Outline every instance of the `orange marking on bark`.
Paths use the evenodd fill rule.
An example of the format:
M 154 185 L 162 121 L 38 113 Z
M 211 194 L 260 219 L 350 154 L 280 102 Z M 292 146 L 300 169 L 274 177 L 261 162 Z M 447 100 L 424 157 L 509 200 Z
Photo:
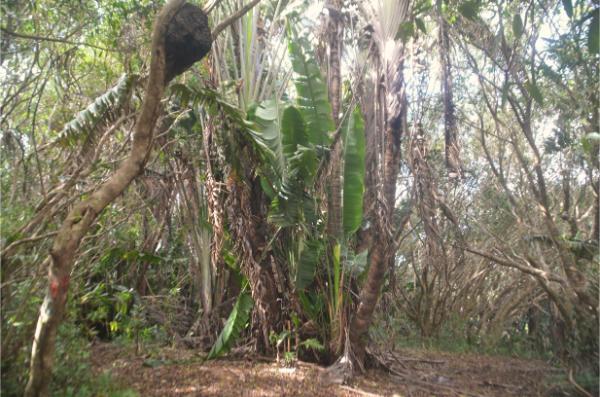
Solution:
M 55 277 L 52 277 L 49 288 L 50 288 L 50 294 L 53 299 L 57 299 L 59 295 L 65 297 L 70 281 L 70 275 L 66 275 L 59 279 Z

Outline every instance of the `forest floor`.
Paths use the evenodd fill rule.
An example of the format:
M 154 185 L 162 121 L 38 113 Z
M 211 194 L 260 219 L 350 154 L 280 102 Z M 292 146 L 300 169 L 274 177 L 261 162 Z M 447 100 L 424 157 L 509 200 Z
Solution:
M 370 370 L 358 377 L 349 385 L 326 385 L 323 367 L 298 361 L 293 367 L 285 367 L 280 363 L 262 358 L 227 358 L 206 362 L 192 350 L 165 348 L 154 351 L 152 355 L 146 354 L 136 355 L 131 348 L 103 343 L 93 346 L 91 357 L 93 369 L 96 373 L 109 372 L 114 380 L 124 387 L 134 389 L 142 396 L 308 396 L 396 396 L 400 397 L 423 396 L 545 396 L 565 382 L 563 372 L 541 361 L 470 354 L 450 353 L 405 349 L 394 352 L 394 357 L 398 359 L 395 374 L 381 370 Z

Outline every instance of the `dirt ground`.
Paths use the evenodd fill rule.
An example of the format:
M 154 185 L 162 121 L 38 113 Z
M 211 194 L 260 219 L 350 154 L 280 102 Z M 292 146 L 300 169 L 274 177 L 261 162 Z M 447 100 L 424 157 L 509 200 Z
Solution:
M 401 350 L 388 355 L 394 362 L 392 373 L 382 370 L 370 370 L 358 377 L 349 385 L 327 385 L 324 380 L 324 369 L 314 364 L 300 362 L 291 367 L 266 359 L 227 358 L 203 363 L 201 357 L 193 351 L 163 348 L 150 354 L 137 356 L 128 349 L 109 344 L 96 344 L 91 355 L 93 369 L 98 373 L 110 371 L 114 379 L 124 386 L 138 391 L 141 396 L 265 396 L 395 396 L 399 397 L 438 396 L 541 396 L 552 394 L 553 382 L 561 380 L 562 372 L 540 361 L 466 354 L 445 353 L 414 350 Z

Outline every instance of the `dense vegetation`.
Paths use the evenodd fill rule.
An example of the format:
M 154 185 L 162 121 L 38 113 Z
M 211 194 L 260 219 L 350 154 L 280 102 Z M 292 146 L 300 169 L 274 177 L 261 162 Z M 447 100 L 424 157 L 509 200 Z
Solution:
M 2 394 L 21 395 L 30 375 L 22 369 L 31 365 L 30 396 L 42 393 L 52 371 L 51 392 L 57 395 L 92 395 L 112 389 L 110 379 L 90 380 L 86 361 L 87 347 L 94 339 L 133 344 L 139 351 L 157 344 L 174 344 L 205 351 L 209 359 L 219 357 L 239 343 L 251 341 L 253 351 L 330 365 L 346 379 L 372 362 L 370 344 L 386 348 L 409 345 L 539 357 L 574 372 L 577 386 L 598 393 L 598 349 L 600 136 L 598 112 L 599 6 L 597 0 L 436 0 L 329 0 L 321 1 L 255 0 L 241 17 L 215 28 L 244 5 L 242 1 L 224 0 L 201 4 L 213 29 L 211 53 L 176 78 L 164 70 L 159 12 L 162 0 L 3 1 L 0 34 L 1 232 Z

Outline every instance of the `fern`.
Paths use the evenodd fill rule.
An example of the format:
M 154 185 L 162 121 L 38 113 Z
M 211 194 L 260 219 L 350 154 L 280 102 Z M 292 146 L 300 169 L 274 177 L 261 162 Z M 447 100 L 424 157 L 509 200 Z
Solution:
M 242 291 L 239 296 L 229 316 L 223 329 L 210 351 L 207 357 L 207 360 L 216 358 L 229 351 L 232 345 L 239 336 L 241 332 L 247 325 L 254 302 L 252 298 L 248 292 Z

